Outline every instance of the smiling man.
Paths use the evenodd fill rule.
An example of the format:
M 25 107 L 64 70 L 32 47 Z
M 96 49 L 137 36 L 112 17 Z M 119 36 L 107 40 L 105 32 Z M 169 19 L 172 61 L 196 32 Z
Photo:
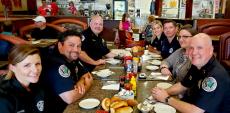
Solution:
M 162 58 L 167 58 L 167 57 L 181 47 L 180 46 L 180 45 L 177 39 L 177 30 L 178 32 L 177 26 L 175 21 L 171 20 L 165 20 L 163 23 L 163 31 L 166 37 L 166 39 L 165 37 L 162 41 L 161 53 Z
M 182 113 L 230 113 L 230 77 L 226 71 L 215 58 L 213 55 L 213 48 L 211 39 L 208 35 L 203 33 L 199 33 L 192 38 L 190 45 L 190 56 L 192 64 L 191 68 L 188 73 L 182 81 L 165 90 L 158 88 L 152 88 L 152 96 L 159 101 L 164 102 L 172 106 Z M 177 100 L 169 95 L 177 95 L 187 90 L 191 93 L 186 93 L 182 99 L 184 101 Z
M 111 58 L 115 56 L 107 47 L 105 40 L 101 38 L 101 34 L 100 34 L 103 30 L 103 21 L 102 17 L 98 15 L 91 16 L 90 27 L 86 29 L 86 30 L 82 32 L 83 36 L 82 43 L 82 50 L 83 50 L 79 56 L 82 61 L 84 61 L 84 66 L 85 64 L 87 68 L 90 72 L 91 71 L 98 65 L 105 64 L 105 60 L 101 58 L 105 57 L 104 56 L 108 58 Z
M 47 95 L 48 103 L 48 107 L 49 113 L 62 113 L 67 105 L 72 103 L 76 101 L 85 95 L 86 92 L 90 87 L 93 81 L 92 75 L 86 71 L 84 71 L 84 67 L 83 66 L 78 59 L 79 55 L 81 51 L 81 35 L 78 33 L 74 31 L 66 31 L 60 35 L 58 43 L 53 53 L 49 54 L 47 59 L 44 60 L 44 66 L 42 75 L 42 80 L 41 82 L 45 89 Z

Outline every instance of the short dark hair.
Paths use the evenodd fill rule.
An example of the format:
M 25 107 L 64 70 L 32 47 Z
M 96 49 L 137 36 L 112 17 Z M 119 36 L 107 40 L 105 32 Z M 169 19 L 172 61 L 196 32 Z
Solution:
M 58 41 L 63 43 L 67 38 L 69 36 L 76 36 L 80 38 L 81 40 L 82 38 L 82 37 L 81 33 L 76 31 L 77 30 L 68 30 L 64 32 L 60 34 L 59 33 L 58 40 Z
M 172 23 L 174 27 L 177 27 L 177 23 L 175 21 L 171 20 L 164 20 L 163 22 L 163 26 L 167 23 Z

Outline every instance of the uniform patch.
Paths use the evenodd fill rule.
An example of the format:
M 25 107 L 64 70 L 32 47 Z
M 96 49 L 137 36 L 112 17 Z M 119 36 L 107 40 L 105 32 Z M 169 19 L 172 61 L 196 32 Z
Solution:
M 65 65 L 61 65 L 59 68 L 59 73 L 62 77 L 66 78 L 70 76 L 70 71 Z
M 173 48 L 170 48 L 169 51 L 169 53 L 173 53 Z
M 37 102 L 37 105 L 36 105 L 39 111 L 44 111 L 44 102 L 45 101 L 41 100 Z
M 211 77 L 207 77 L 203 80 L 202 85 L 202 89 L 203 89 L 207 92 L 211 92 L 215 90 L 217 86 L 217 80 L 216 82 L 215 78 Z

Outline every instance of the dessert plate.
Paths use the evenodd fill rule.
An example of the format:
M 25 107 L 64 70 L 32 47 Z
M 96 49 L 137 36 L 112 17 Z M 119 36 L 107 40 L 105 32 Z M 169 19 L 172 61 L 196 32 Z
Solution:
M 156 86 L 161 88 L 166 89 L 172 86 L 172 84 L 164 82 L 160 82 L 162 83 L 158 83 Z
M 87 98 L 89 99 L 85 99 L 79 102 L 79 106 L 82 108 L 87 109 L 91 109 L 97 107 L 100 103 L 101 102 L 97 99 L 93 98 Z
M 154 104 L 154 111 L 157 113 L 176 113 L 176 109 L 171 106 L 161 103 L 157 102 L 159 103 Z
M 146 69 L 153 71 L 159 69 L 159 67 L 157 66 L 148 65 L 147 67 L 146 65 Z

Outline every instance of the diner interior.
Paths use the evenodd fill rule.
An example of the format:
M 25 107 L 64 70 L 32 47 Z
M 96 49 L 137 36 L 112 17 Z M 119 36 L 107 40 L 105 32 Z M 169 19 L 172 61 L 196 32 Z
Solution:
M 163 56 L 163 52 L 156 47 L 151 48 L 151 37 L 158 38 L 155 34 L 154 27 L 157 21 L 161 22 L 163 32 L 165 32 L 165 22 L 169 20 L 175 22 L 177 31 L 175 40 L 180 40 L 186 36 L 181 36 L 180 32 L 188 25 L 199 33 L 204 33 L 210 37 L 214 50 L 213 55 L 217 61 L 221 64 L 229 76 L 230 74 L 230 0 L 45 0 L 48 9 L 45 9 L 45 13 L 39 10 L 43 4 L 44 0 L 0 0 L 0 81 L 4 81 L 4 78 L 9 71 L 9 67 L 8 54 L 13 46 L 28 44 L 34 46 L 40 50 L 42 60 L 47 57 L 48 52 L 52 50 L 58 43 L 59 34 L 69 30 L 73 30 L 82 33 L 90 27 L 93 16 L 98 15 L 103 19 L 103 29 L 99 35 L 106 44 L 107 48 L 116 55 L 114 58 L 103 57 L 106 63 L 98 65 L 91 71 L 87 70 L 93 77 L 93 82 L 89 90 L 81 98 L 70 104 L 68 104 L 63 113 L 137 113 L 180 113 L 184 111 L 176 108 L 171 103 L 166 104 L 175 98 L 180 99 L 182 95 L 177 95 L 170 99 L 170 96 L 165 103 L 153 99 L 153 91 L 154 87 L 160 87 L 163 89 L 167 89 L 178 81 L 174 75 L 169 76 L 161 71 L 166 67 L 162 65 L 169 56 Z M 41 21 L 35 21 L 38 16 L 44 17 L 47 26 L 59 32 L 56 37 L 43 38 L 41 37 L 34 37 L 33 30 L 37 28 L 36 23 Z M 115 109 L 113 105 L 112 100 L 116 95 L 120 100 L 124 101 L 127 105 L 123 105 Z M 127 29 L 120 25 L 124 18 L 128 18 L 130 23 Z M 106 106 L 106 98 L 112 101 L 110 105 Z M 150 25 L 151 32 L 148 36 L 147 26 Z M 11 26 L 10 32 L 5 30 L 6 26 Z M 56 12 L 52 10 L 53 4 L 57 7 Z M 73 3 L 75 10 L 70 8 L 70 3 Z M 170 69 L 171 74 L 175 74 L 172 69 Z M 127 17 L 123 17 L 125 13 Z

